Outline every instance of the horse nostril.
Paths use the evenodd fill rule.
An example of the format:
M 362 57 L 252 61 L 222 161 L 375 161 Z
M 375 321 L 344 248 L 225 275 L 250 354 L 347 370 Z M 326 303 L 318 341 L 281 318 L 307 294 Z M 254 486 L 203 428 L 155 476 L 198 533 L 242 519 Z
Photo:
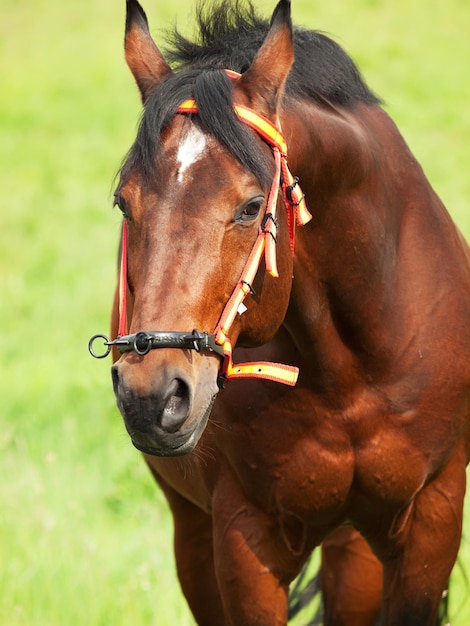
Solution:
M 114 393 L 117 394 L 119 383 L 119 368 L 117 364 L 114 364 L 111 369 L 112 380 L 113 384 Z
M 164 407 L 161 416 L 161 427 L 168 432 L 176 432 L 183 424 L 187 418 L 190 406 L 190 390 L 187 383 L 180 379 L 175 378 L 169 386 Z
M 184 425 L 191 411 L 192 397 L 192 386 L 182 378 L 162 375 L 151 382 L 148 388 L 142 388 L 139 384 L 139 378 L 134 378 L 125 365 L 117 363 L 111 367 L 112 380 L 118 407 L 125 420 L 127 426 L 132 432 L 160 430 L 169 434 L 177 433 Z

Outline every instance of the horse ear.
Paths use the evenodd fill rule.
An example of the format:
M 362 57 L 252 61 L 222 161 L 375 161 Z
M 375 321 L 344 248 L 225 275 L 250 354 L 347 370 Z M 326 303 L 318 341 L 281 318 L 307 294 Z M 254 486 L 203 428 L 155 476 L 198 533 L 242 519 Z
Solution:
M 253 108 L 270 117 L 276 114 L 278 105 L 281 98 L 285 83 L 294 59 L 290 5 L 290 0 L 280 0 L 273 13 L 270 28 L 265 40 L 256 55 L 250 67 L 242 76 L 239 83 L 248 97 Z
M 150 34 L 146 15 L 137 0 L 126 0 L 127 9 L 125 35 L 125 55 L 127 63 L 135 79 L 141 94 L 142 100 L 144 103 L 154 90 L 172 71 L 162 54 L 154 42 Z

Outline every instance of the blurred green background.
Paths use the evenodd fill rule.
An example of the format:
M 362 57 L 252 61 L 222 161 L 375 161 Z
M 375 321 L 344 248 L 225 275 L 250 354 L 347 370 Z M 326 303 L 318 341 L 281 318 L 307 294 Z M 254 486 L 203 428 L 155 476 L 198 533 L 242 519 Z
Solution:
M 2 343 L 0 373 L 0 624 L 11 626 L 167 626 L 189 626 L 193 624 L 174 576 L 170 517 L 137 452 L 131 446 L 114 405 L 107 362 L 91 360 L 86 347 L 90 334 L 107 330 L 115 277 L 119 216 L 111 210 L 113 177 L 133 138 L 140 109 L 137 93 L 122 56 L 125 0 L 83 0 L 69 3 L 56 0 L 0 0 L 0 189 L 3 199 L 0 215 L 0 313 Z M 371 87 L 386 100 L 386 106 L 466 236 L 470 238 L 470 111 L 470 1 L 464 0 L 292 0 L 295 22 L 328 32 L 354 56 Z M 177 22 L 182 31 L 191 32 L 193 1 L 148 0 L 145 6 L 156 40 L 162 42 L 162 30 Z M 456 567 L 451 602 L 453 626 L 470 624 L 470 603 L 463 573 Z M 465 539 L 459 560 L 470 572 L 470 550 Z M 269 16 L 275 2 L 255 3 Z M 466 534 L 470 537 L 470 520 L 467 515 Z

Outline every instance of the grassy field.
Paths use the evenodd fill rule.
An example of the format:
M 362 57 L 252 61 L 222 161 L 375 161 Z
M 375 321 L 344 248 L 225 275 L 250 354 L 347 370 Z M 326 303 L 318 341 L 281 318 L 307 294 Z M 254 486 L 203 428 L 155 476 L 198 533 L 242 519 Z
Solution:
M 2 336 L 0 392 L 0 624 L 11 626 L 192 626 L 192 621 L 176 582 L 171 551 L 171 522 L 163 501 L 126 435 L 112 398 L 108 363 L 93 361 L 85 348 L 90 334 L 107 330 L 113 288 L 119 216 L 110 209 L 113 176 L 133 137 L 140 108 L 136 91 L 123 60 L 122 41 L 125 1 L 0 0 L 0 188 L 2 192 L 0 266 Z M 470 149 L 470 80 L 470 3 L 466 0 L 338 0 L 328 3 L 318 0 L 293 0 L 295 21 L 331 33 L 357 60 L 369 83 L 380 95 L 466 236 L 470 238 Z M 157 39 L 176 17 L 183 30 L 190 30 L 192 1 L 147 0 L 146 8 Z M 470 622 L 470 606 L 462 574 L 456 570 L 452 626 L 467 626 Z M 470 571 L 470 548 L 464 543 L 460 560 Z M 264 0 L 259 5 L 267 15 L 274 5 Z

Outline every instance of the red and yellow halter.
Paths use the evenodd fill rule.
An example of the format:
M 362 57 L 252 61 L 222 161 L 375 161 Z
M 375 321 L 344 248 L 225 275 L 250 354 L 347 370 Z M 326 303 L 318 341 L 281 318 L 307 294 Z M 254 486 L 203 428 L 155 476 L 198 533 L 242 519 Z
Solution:
M 229 337 L 230 329 L 237 314 L 244 311 L 243 301 L 252 290 L 251 286 L 264 254 L 266 269 L 273 277 L 278 278 L 275 247 L 277 230 L 276 212 L 279 188 L 282 188 L 284 201 L 287 211 L 292 254 L 294 250 L 295 224 L 304 226 L 311 218 L 297 180 L 292 175 L 287 164 L 287 146 L 279 127 L 274 125 L 271 121 L 244 105 L 234 104 L 234 110 L 239 119 L 256 131 L 259 135 L 272 149 L 276 168 L 259 234 L 237 284 L 223 311 L 213 335 L 196 331 L 191 334 L 159 331 L 155 332 L 142 331 L 132 335 L 126 335 L 127 331 L 127 222 L 123 221 L 119 290 L 119 326 L 117 339 L 110 341 L 103 335 L 95 335 L 90 341 L 89 348 L 93 356 L 106 356 L 114 344 L 120 352 L 135 351 L 144 355 L 152 348 L 171 347 L 212 350 L 224 357 L 219 376 L 220 384 L 231 379 L 252 377 L 265 379 L 294 386 L 298 376 L 298 368 L 277 363 L 263 362 L 253 362 L 234 365 L 232 361 L 232 345 Z M 198 114 L 198 106 L 194 99 L 184 101 L 176 111 L 180 114 Z M 93 343 L 96 338 L 103 338 L 107 347 L 106 353 L 102 355 L 94 354 Z M 240 76 L 234 72 L 227 71 L 229 76 L 235 78 Z

